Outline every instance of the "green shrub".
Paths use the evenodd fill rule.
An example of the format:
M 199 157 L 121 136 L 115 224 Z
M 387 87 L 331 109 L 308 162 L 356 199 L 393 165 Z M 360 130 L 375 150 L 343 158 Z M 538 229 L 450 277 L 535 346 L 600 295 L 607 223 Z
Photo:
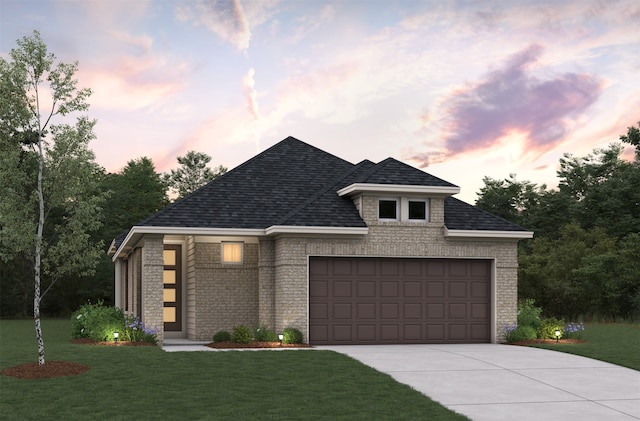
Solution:
M 223 330 L 215 333 L 213 337 L 213 341 L 216 342 L 222 342 L 231 341 L 231 334 L 227 331 Z
M 102 300 L 95 304 L 88 303 L 82 306 L 75 312 L 71 315 L 72 327 L 72 338 L 90 338 L 96 341 L 114 341 L 113 332 L 124 332 L 125 322 L 125 316 L 120 308 L 108 306 L 104 306 Z
M 299 329 L 291 327 L 283 329 L 283 338 L 282 343 L 287 344 L 298 344 L 303 343 L 303 335 Z
M 532 327 L 537 331 L 541 324 L 541 319 L 540 317 L 542 310 L 541 308 L 535 306 L 535 301 L 532 299 L 525 299 L 524 302 L 520 302 L 518 305 L 518 313 L 517 320 L 518 326 L 528 326 Z
M 254 329 L 254 340 L 262 342 L 276 342 L 279 340 L 277 335 L 275 331 L 268 329 L 264 324 Z
M 537 335 L 536 336 L 536 331 L 533 327 L 529 326 L 518 326 L 513 329 L 506 331 L 506 339 L 508 343 L 518 342 L 536 339 Z
M 240 325 L 233 328 L 232 332 L 231 337 L 232 342 L 243 344 L 247 344 L 251 342 L 253 338 L 253 335 L 251 331 L 248 327 L 244 325 Z
M 556 339 L 555 331 L 560 331 L 560 335 L 559 338 L 562 338 L 564 334 L 564 330 L 565 322 L 560 319 L 554 318 L 548 318 L 543 320 L 537 332 L 539 338 L 544 339 Z

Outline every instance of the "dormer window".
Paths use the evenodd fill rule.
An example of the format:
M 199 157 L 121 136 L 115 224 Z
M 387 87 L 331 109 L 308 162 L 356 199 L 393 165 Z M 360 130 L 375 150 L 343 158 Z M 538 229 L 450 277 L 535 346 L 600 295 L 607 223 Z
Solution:
M 398 200 L 394 199 L 379 199 L 378 206 L 378 215 L 379 219 L 384 220 L 398 220 Z
M 427 212 L 426 201 L 422 200 L 414 201 L 416 200 L 408 200 L 408 220 L 427 220 Z

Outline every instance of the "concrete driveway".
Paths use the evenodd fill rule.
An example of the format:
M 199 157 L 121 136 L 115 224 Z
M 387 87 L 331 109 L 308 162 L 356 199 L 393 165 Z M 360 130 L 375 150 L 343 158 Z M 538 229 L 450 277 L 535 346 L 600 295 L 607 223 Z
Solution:
M 332 350 L 349 356 L 412 387 L 449 408 L 474 420 L 577 420 L 582 421 L 623 420 L 640 420 L 640 372 L 600 361 L 564 353 L 519 346 L 492 344 L 470 344 L 466 345 L 387 345 L 365 346 L 319 346 L 315 349 Z

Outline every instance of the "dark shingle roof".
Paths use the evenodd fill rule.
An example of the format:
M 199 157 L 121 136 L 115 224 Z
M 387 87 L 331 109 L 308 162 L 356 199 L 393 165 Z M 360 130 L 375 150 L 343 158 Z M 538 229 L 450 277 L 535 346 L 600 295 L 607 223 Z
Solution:
M 453 197 L 446 197 L 444 201 L 445 225 L 449 230 L 510 231 L 527 231 L 525 228 L 494 215 Z
M 276 225 L 299 226 L 366 227 L 351 199 L 338 196 L 337 191 L 354 183 L 387 184 L 458 187 L 452 184 L 391 158 L 376 164 L 367 160 L 355 165 L 292 137 L 289 137 L 138 224 L 140 226 L 251 229 L 263 229 Z M 445 224 L 449 229 L 470 230 L 524 231 L 525 229 L 481 210 L 452 197 L 446 197 L 445 202 Z M 121 242 L 124 237 L 120 236 L 115 240 Z

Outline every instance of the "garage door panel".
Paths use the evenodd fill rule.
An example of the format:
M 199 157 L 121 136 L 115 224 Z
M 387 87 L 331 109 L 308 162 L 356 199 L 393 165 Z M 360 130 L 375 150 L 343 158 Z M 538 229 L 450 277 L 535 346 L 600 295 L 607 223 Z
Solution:
M 403 308 L 403 314 L 405 319 L 422 319 L 422 304 L 418 302 L 414 303 L 408 303 L 406 302 L 402 304 Z
M 352 303 L 334 303 L 332 307 L 333 313 L 333 319 L 352 319 Z
M 400 338 L 399 334 L 400 330 L 399 324 L 382 324 L 380 330 L 380 341 L 398 341 Z
M 310 297 L 323 297 L 328 298 L 328 281 L 315 281 L 311 282 L 310 281 L 309 292 Z
M 358 319 L 376 319 L 376 303 L 357 303 L 356 306 L 357 312 L 356 314 Z
M 399 281 L 381 281 L 380 284 L 381 289 L 380 290 L 381 297 L 390 297 L 397 298 L 399 295 Z
M 380 313 L 381 319 L 398 319 L 399 315 L 399 303 L 380 303 Z
M 333 290 L 332 292 L 334 297 L 352 297 L 352 281 L 334 281 L 332 286 Z
M 314 344 L 435 343 L 490 342 L 490 300 L 491 262 L 486 260 L 442 259 L 362 258 L 333 257 L 329 258 L 312 258 L 310 259 L 309 282 L 309 324 L 310 342 Z
M 357 281 L 357 287 L 356 291 L 357 293 L 357 297 L 361 298 L 366 297 L 375 297 L 376 293 L 376 283 L 373 281 Z
M 317 320 L 321 319 L 323 320 L 328 319 L 329 314 L 328 309 L 328 303 L 312 303 L 309 307 L 309 315 L 310 319 L 314 319 Z
M 409 298 L 414 299 L 422 297 L 423 286 L 423 282 L 419 281 L 405 281 L 403 284 L 403 291 L 402 296 L 405 298 Z

